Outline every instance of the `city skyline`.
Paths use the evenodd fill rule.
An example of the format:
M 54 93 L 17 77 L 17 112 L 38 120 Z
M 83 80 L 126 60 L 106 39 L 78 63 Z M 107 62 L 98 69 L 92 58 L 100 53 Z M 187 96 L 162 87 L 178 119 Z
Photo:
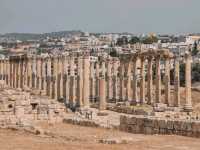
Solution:
M 24 33 L 41 33 L 68 30 L 81 30 L 87 32 L 124 32 L 137 33 L 135 34 L 154 32 L 163 34 L 167 33 L 171 34 L 192 33 L 196 33 L 200 32 L 199 25 L 200 27 L 200 21 L 198 15 L 200 11 L 198 8 L 200 1 L 194 0 L 186 1 L 188 0 L 170 0 L 166 1 L 162 0 L 150 0 L 152 1 L 142 0 L 138 1 L 134 0 L 126 0 L 122 1 L 118 0 L 88 0 L 84 1 L 78 0 L 61 0 L 58 2 L 51 0 L 45 0 L 41 1 L 37 0 L 22 0 L 18 1 L 4 0 L 0 0 L 0 19 L 1 17 L 0 26 L 0 33 L 9 33 L 13 32 Z

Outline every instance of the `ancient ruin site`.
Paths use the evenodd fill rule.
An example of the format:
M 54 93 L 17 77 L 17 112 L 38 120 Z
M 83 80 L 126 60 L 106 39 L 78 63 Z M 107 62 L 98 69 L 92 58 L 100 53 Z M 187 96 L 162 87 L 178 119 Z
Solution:
M 13 55 L 0 59 L 0 145 L 0 149 L 5 150 L 64 150 L 68 149 L 73 150 L 123 150 L 127 149 L 146 150 L 200 150 L 200 88 L 193 87 L 191 74 L 192 58 L 190 53 L 187 51 L 183 57 L 175 55 L 167 49 L 143 49 L 131 54 L 122 54 L 118 57 L 94 57 L 87 53 L 80 55 L 77 53 L 73 53 L 58 55 L 29 55 L 25 54 Z M 180 85 L 180 65 L 184 66 L 184 83 Z

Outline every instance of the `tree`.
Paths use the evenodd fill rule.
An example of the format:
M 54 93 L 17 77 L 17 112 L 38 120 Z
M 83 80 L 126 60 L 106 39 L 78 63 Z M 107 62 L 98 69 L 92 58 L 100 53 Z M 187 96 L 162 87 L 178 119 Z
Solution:
M 113 50 L 110 52 L 110 56 L 114 57 L 118 57 L 118 55 L 116 51 L 117 50 Z
M 143 45 L 144 44 L 148 44 L 157 43 L 158 42 L 158 38 L 155 36 L 150 36 L 145 38 L 142 40 Z
M 135 44 L 140 42 L 140 39 L 138 37 L 134 36 L 134 38 L 133 36 L 129 42 L 131 44 Z
M 117 39 L 117 41 L 116 45 L 120 46 L 128 44 L 128 38 L 125 36 L 122 37 Z
M 197 55 L 198 51 L 197 44 L 196 40 L 192 49 L 192 56 L 193 56 Z

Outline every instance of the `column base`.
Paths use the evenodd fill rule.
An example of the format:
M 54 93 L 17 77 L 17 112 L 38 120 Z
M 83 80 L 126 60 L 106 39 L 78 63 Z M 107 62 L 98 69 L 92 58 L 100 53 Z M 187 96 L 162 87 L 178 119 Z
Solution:
M 193 108 L 191 104 L 185 104 L 183 110 L 186 112 L 192 112 L 193 110 Z

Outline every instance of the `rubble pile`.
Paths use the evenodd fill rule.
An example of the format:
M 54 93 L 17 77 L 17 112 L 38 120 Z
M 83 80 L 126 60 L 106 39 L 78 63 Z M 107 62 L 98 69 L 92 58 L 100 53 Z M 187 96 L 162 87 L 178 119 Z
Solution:
M 20 125 L 22 126 L 31 122 L 44 121 L 44 120 L 48 121 L 52 123 L 62 121 L 63 116 L 66 111 L 65 105 L 64 104 L 44 96 L 33 95 L 29 92 L 25 91 L 23 91 L 20 89 L 16 89 L 16 90 L 4 87 L 1 84 L 0 89 L 0 126 L 3 127 L 13 125 Z

